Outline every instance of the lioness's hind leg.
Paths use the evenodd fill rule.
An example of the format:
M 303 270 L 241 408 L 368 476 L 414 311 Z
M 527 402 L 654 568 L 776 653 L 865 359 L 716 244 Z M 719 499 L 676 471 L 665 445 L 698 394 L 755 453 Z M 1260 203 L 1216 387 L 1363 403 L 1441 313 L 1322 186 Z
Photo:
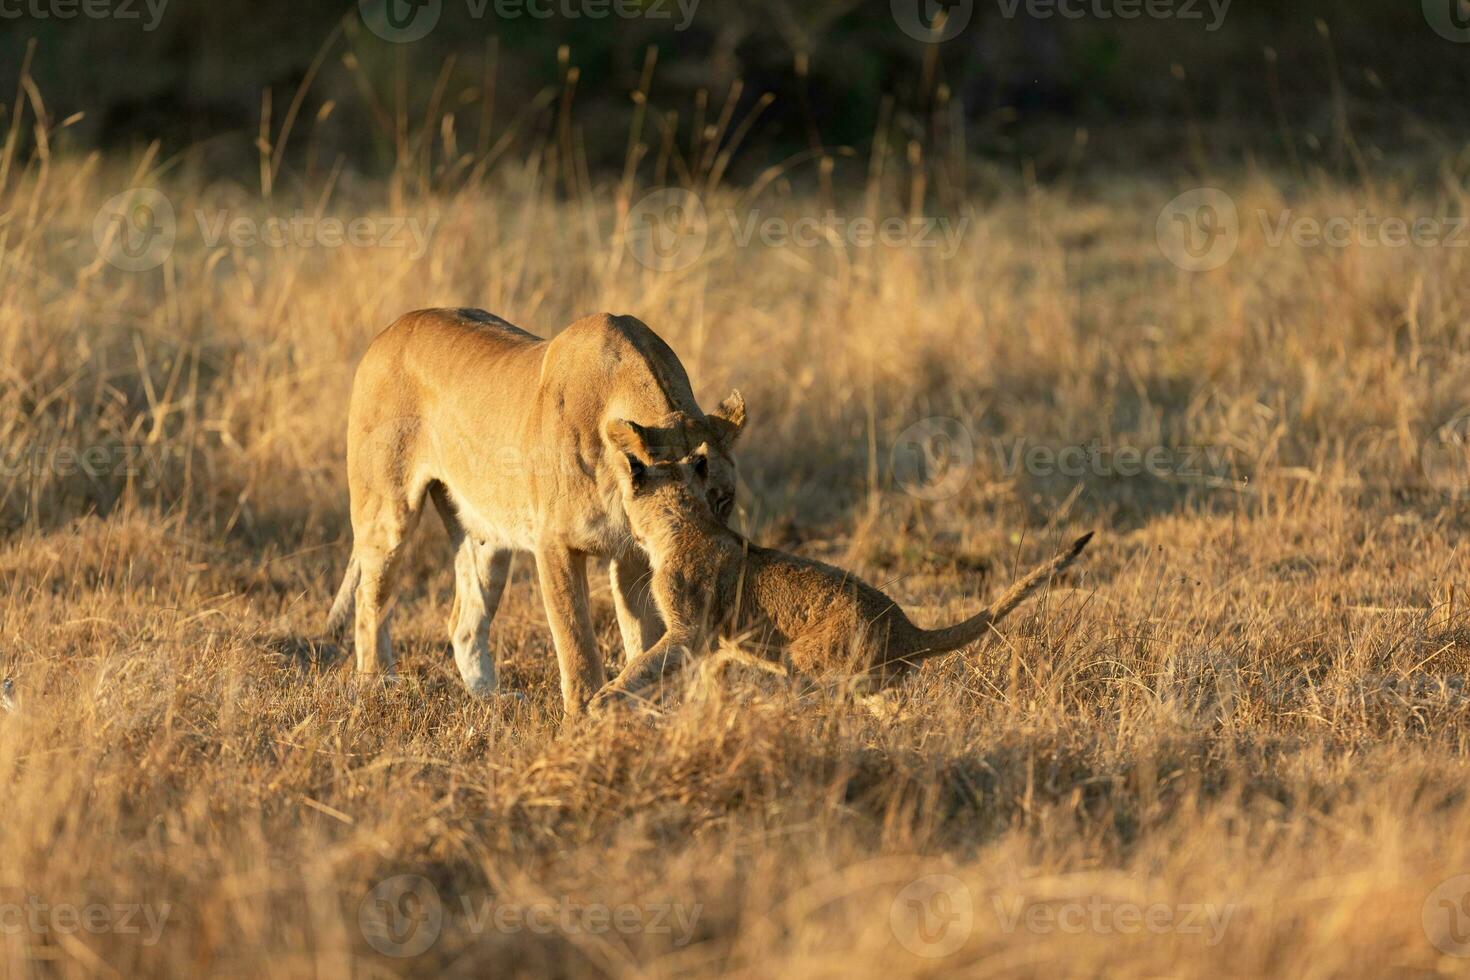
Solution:
M 421 499 L 416 503 L 386 504 L 362 520 L 354 519 L 354 555 L 360 566 L 360 576 L 357 584 L 355 641 L 357 669 L 362 674 L 392 674 L 394 662 L 388 626 L 395 575 L 400 565 L 407 539 L 417 521 L 422 505 Z

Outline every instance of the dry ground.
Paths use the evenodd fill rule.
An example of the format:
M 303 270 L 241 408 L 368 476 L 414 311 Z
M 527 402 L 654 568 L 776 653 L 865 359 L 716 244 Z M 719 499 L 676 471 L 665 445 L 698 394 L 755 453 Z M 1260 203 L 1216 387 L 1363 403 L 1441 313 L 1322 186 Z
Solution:
M 1270 245 L 1254 214 L 1463 214 L 1466 161 L 1444 160 L 1437 183 L 1218 176 L 1242 214 L 1240 249 L 1221 269 L 1190 274 L 1168 263 L 1154 240 L 1160 207 L 1199 178 L 1008 185 L 973 203 L 957 255 L 904 247 L 739 245 L 720 224 L 693 267 L 660 273 L 633 262 L 616 231 L 628 188 L 552 197 L 536 165 L 507 165 L 453 193 L 341 179 L 326 210 L 346 217 L 434 219 L 429 249 L 203 244 L 197 215 L 261 218 L 317 207 L 321 186 L 239 191 L 147 157 L 113 160 L 6 155 L 0 227 L 0 673 L 14 676 L 20 709 L 0 717 L 0 961 L 5 975 L 853 975 L 1336 975 L 1463 972 L 1470 946 L 1470 878 L 1470 847 L 1467 584 L 1461 475 L 1421 461 L 1423 442 L 1470 403 L 1470 248 Z M 1076 531 L 1099 529 L 1084 570 L 1017 615 L 985 650 L 931 665 L 879 713 L 828 692 L 799 696 L 737 669 L 692 678 L 652 716 L 563 729 L 550 641 L 525 559 L 491 632 L 504 683 L 526 700 L 477 703 L 460 690 L 443 632 L 451 582 L 442 530 L 423 528 L 395 623 L 404 683 L 361 688 L 319 628 L 349 551 L 342 437 L 352 365 L 372 335 L 405 309 L 478 305 L 542 333 L 600 309 L 640 316 L 679 351 L 705 404 L 738 385 L 750 404 L 739 521 L 756 539 L 836 561 L 885 586 L 925 623 L 957 619 Z M 93 218 L 110 195 L 135 184 L 160 188 L 176 211 L 178 240 L 164 265 L 130 273 L 99 257 Z M 1138 475 L 1102 464 L 1077 477 L 1006 462 L 1016 447 L 1170 447 L 1169 464 Z M 913 485 L 912 443 L 957 418 L 975 450 L 946 497 Z M 776 185 L 755 197 L 762 214 L 796 216 L 843 205 Z M 596 619 L 610 661 L 618 647 L 605 582 L 598 581 Z M 905 214 L 884 187 L 845 213 Z M 718 190 L 709 208 L 752 206 Z

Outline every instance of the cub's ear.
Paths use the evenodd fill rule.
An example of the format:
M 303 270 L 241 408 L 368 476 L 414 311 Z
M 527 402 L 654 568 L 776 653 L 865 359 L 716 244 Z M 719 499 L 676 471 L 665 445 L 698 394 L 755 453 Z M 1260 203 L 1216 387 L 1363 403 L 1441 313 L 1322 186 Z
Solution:
M 739 390 L 732 390 L 731 394 L 724 399 L 716 409 L 707 416 L 721 449 L 727 451 L 731 448 L 744 428 L 747 419 L 745 402 Z
M 609 419 L 604 426 L 604 435 L 609 445 L 622 456 L 635 482 L 643 476 L 647 466 L 654 462 L 649 452 L 644 428 L 636 423 L 621 419 Z

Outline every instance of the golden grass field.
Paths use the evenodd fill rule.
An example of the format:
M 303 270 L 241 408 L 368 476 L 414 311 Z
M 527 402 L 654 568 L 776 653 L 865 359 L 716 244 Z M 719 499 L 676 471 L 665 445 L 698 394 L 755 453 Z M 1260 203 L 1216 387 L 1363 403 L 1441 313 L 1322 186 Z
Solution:
M 1470 205 L 1464 156 L 1429 162 L 1436 181 L 1245 168 L 1048 182 L 981 172 L 945 214 L 965 226 L 954 255 L 903 245 L 739 243 L 722 214 L 910 216 L 923 163 L 897 149 L 849 195 L 776 179 L 740 188 L 697 166 L 666 181 L 697 189 L 712 218 L 706 247 L 686 269 L 654 270 L 634 260 L 620 222 L 651 181 L 596 182 L 552 148 L 472 174 L 406 167 L 386 183 L 328 168 L 294 180 L 266 145 L 258 185 L 206 181 L 188 157 L 67 153 L 54 121 L 34 137 L 35 94 L 0 160 L 0 674 L 14 678 L 17 709 L 0 715 L 0 960 L 3 976 L 186 975 L 922 975 L 1317 976 L 1463 973 L 1470 953 L 1470 709 L 1464 447 L 1435 432 L 1470 406 L 1470 248 L 1272 245 L 1257 214 L 1455 216 Z M 706 407 L 739 386 L 749 405 L 737 523 L 755 540 L 838 563 L 886 589 L 924 625 L 958 620 L 1078 532 L 1098 531 L 1083 566 L 1009 620 L 984 649 L 933 663 L 878 707 L 739 670 L 693 672 L 650 714 L 563 727 L 555 661 L 529 558 L 521 558 L 490 635 L 504 686 L 526 696 L 481 703 L 465 695 L 448 652 L 449 554 L 436 518 L 421 527 L 394 621 L 402 684 L 355 683 L 349 653 L 321 637 L 326 610 L 350 552 L 343 432 L 353 366 L 372 336 L 405 310 L 479 306 L 545 335 L 592 311 L 637 315 L 679 352 Z M 1220 268 L 1190 273 L 1167 260 L 1155 232 L 1165 202 L 1200 184 L 1224 189 L 1239 211 L 1239 248 Z M 252 226 L 298 212 L 432 224 L 423 251 L 381 243 L 333 247 L 204 240 L 221 216 Z M 154 268 L 120 269 L 104 202 L 130 187 L 155 188 L 175 214 L 176 241 Z M 1091 449 L 1081 476 L 1011 461 L 1015 449 Z M 621 655 L 605 575 L 594 575 L 595 620 L 611 666 Z M 941 453 L 920 471 L 912 450 L 936 431 L 970 440 L 974 461 Z M 1158 448 L 1166 465 L 1130 472 L 1117 451 Z

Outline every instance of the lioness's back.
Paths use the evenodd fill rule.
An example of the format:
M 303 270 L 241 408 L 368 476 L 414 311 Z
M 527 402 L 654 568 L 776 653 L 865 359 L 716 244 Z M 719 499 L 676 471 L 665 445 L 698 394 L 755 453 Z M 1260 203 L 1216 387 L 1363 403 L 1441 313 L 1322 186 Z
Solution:
M 546 358 L 545 379 L 566 385 L 558 397 L 565 397 L 570 406 L 584 400 L 596 406 L 598 416 L 626 417 L 650 424 L 669 412 L 681 412 L 695 418 L 703 418 L 686 373 L 675 352 L 656 334 L 636 317 L 602 313 L 578 319 L 549 342 Z M 605 386 L 597 392 L 585 387 L 588 383 Z
M 427 309 L 404 314 L 374 338 L 365 353 L 359 373 L 381 371 L 425 373 L 446 369 L 455 373 L 481 366 L 478 361 L 499 359 L 509 354 L 520 354 L 531 348 L 544 347 L 544 340 L 489 313 L 470 309 Z

